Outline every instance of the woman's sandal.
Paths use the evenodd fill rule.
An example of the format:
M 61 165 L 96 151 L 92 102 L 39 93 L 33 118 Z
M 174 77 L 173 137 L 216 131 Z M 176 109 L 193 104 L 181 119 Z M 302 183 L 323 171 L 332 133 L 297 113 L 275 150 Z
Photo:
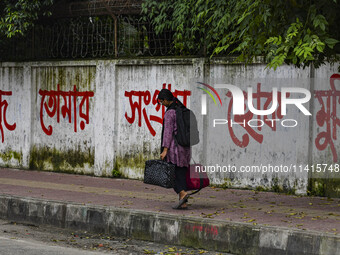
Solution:
M 187 202 L 188 202 L 188 198 L 190 197 L 188 193 L 187 195 L 186 195 L 180 200 L 179 201 L 176 205 L 171 208 L 175 209 L 179 209 L 184 210 L 182 209 L 187 209 L 187 207 L 182 207 L 183 204 Z
M 187 205 L 186 207 L 181 207 L 175 209 L 179 210 L 188 210 L 188 209 Z

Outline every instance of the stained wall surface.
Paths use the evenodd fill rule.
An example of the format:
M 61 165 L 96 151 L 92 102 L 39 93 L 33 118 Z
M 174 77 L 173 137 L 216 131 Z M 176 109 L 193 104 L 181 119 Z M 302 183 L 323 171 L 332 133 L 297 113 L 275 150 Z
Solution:
M 302 69 L 286 66 L 273 70 L 260 63 L 250 65 L 232 64 L 225 60 L 193 59 L 162 59 L 78 61 L 9 63 L 0 63 L 0 153 L 0 166 L 5 167 L 88 174 L 111 177 L 143 178 L 145 160 L 158 158 L 160 153 L 160 139 L 165 108 L 157 104 L 157 94 L 163 87 L 168 88 L 196 113 L 202 142 L 193 148 L 193 156 L 201 163 L 208 165 L 235 166 L 239 170 L 241 166 L 282 165 L 298 169 L 290 172 L 210 172 L 209 176 L 213 184 L 230 187 L 253 188 L 292 192 L 302 194 L 309 192 L 321 195 L 339 196 L 339 171 L 316 171 L 318 164 L 327 164 L 335 167 L 340 161 L 340 76 L 337 71 L 339 65 L 325 65 L 317 69 L 310 68 Z M 268 123 L 262 127 L 250 127 L 219 125 L 213 128 L 212 124 L 217 117 L 230 121 L 231 96 L 226 93 L 220 93 L 223 107 L 208 105 L 208 115 L 201 115 L 201 102 L 202 88 L 209 89 L 198 82 L 203 82 L 212 86 L 223 83 L 236 85 L 247 95 L 247 87 L 253 87 L 254 105 L 259 109 L 272 99 L 268 97 L 274 86 L 279 88 L 297 86 L 311 91 L 311 100 L 304 105 L 313 116 L 306 116 L 296 107 L 288 108 L 287 118 L 296 120 L 299 124 L 296 128 L 289 128 L 279 125 L 286 116 L 280 116 L 279 107 L 275 113 L 278 120 L 275 127 L 269 127 Z M 251 118 L 265 120 L 265 116 L 252 115 Z M 257 101 L 257 96 L 264 98 Z

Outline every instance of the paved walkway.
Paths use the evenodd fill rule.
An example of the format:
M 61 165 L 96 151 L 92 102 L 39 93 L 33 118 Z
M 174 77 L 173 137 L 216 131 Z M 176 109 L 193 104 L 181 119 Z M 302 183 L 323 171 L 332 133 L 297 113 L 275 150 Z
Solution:
M 339 244 L 340 226 L 340 199 L 331 199 L 319 197 L 304 197 L 266 192 L 259 192 L 247 190 L 225 189 L 210 187 L 203 190 L 189 199 L 189 210 L 174 210 L 170 207 L 177 201 L 177 196 L 173 190 L 145 184 L 141 181 L 135 180 L 105 178 L 47 172 L 29 171 L 9 169 L 0 169 L 0 195 L 7 195 L 26 198 L 33 198 L 82 204 L 88 206 L 95 206 L 121 208 L 132 211 L 144 211 L 148 213 L 159 213 L 174 216 L 181 215 L 201 219 L 218 220 L 219 224 L 223 222 L 229 224 L 245 223 L 253 227 L 263 227 L 268 226 L 281 227 L 304 232 L 318 233 L 334 236 Z
M 190 209 L 186 211 L 174 210 L 170 207 L 176 202 L 177 196 L 173 190 L 145 184 L 141 181 L 135 180 L 102 178 L 79 175 L 74 175 L 46 172 L 30 171 L 7 169 L 0 169 L 0 194 L 74 202 L 95 205 L 100 205 L 143 210 L 153 212 L 163 212 L 171 214 L 179 214 L 203 218 L 208 218 L 236 222 L 244 222 L 254 224 L 260 224 L 293 228 L 305 230 L 312 230 L 340 235 L 340 199 L 330 199 L 318 197 L 303 197 L 267 192 L 258 192 L 246 190 L 228 189 L 209 187 L 194 195 L 189 201 Z

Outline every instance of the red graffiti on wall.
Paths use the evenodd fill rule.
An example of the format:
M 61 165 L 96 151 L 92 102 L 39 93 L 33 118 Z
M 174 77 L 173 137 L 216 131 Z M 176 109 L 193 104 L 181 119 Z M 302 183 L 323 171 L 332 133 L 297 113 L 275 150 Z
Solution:
M 333 74 L 330 78 L 330 90 L 316 90 L 314 93 L 314 97 L 317 99 L 321 106 L 321 108 L 316 114 L 316 119 L 318 127 L 322 127 L 326 126 L 326 131 L 319 132 L 315 140 L 315 144 L 318 150 L 325 150 L 329 145 L 332 152 L 334 162 L 338 162 L 338 157 L 336 149 L 334 145 L 334 140 L 337 140 L 337 126 L 340 126 L 340 120 L 337 115 L 337 107 L 340 103 L 340 90 L 335 89 L 335 82 L 336 80 L 340 81 L 340 74 Z M 327 100 L 325 105 L 324 98 Z
M 218 227 L 214 226 L 209 226 L 193 225 L 186 225 L 185 228 L 187 230 L 189 230 L 193 232 L 199 231 L 197 232 L 203 232 L 207 234 L 211 234 L 215 236 L 219 235 L 218 234 Z
M 57 114 L 57 123 L 61 122 L 60 121 L 60 112 L 64 120 L 67 116 L 70 124 L 72 121 L 72 116 L 73 114 L 74 132 L 77 132 L 77 98 L 80 97 L 81 99 L 79 106 L 79 117 L 83 119 L 80 123 L 81 130 L 84 130 L 86 124 L 89 124 L 89 98 L 94 96 L 94 92 L 90 91 L 78 92 L 75 84 L 72 91 L 61 91 L 58 83 L 57 87 L 57 91 L 51 90 L 52 91 L 43 90 L 39 89 L 39 95 L 43 96 L 41 97 L 40 113 L 40 120 L 41 126 L 44 132 L 48 135 L 52 135 L 53 129 L 51 125 L 46 128 L 44 121 L 44 110 L 49 117 L 52 118 Z M 49 97 L 48 98 L 45 103 L 45 97 Z M 85 113 L 84 111 L 83 107 L 85 107 Z M 63 105 L 61 106 L 62 101 L 63 101 Z
M 235 134 L 232 125 L 228 125 L 228 129 L 232 140 L 234 144 L 242 148 L 247 147 L 249 143 L 249 135 L 255 139 L 259 143 L 263 143 L 263 135 L 255 131 L 255 129 L 249 125 L 244 124 L 253 119 L 254 114 L 250 110 L 243 115 L 234 115 L 233 121 L 231 118 L 231 114 L 233 103 L 232 95 L 230 90 L 226 95 L 232 99 L 229 101 L 228 110 L 228 118 L 227 116 L 228 123 L 232 123 L 230 122 L 241 124 L 240 126 L 242 126 L 248 134 L 244 134 L 241 141 Z M 256 101 L 257 110 L 261 110 L 261 106 L 264 99 L 263 110 L 267 110 L 269 106 L 272 102 L 272 92 L 265 92 L 261 91 L 261 83 L 257 83 L 257 92 L 252 93 L 253 97 Z M 278 120 L 284 118 L 281 114 L 281 92 L 278 92 L 278 108 L 272 113 L 271 117 L 267 116 L 262 116 L 258 115 L 256 120 L 261 120 L 275 132 L 276 130 L 276 123 L 275 119 Z M 243 91 L 244 96 L 247 100 L 247 92 Z M 262 127 L 258 125 L 257 130 L 261 131 Z M 289 97 L 290 93 L 287 93 L 287 97 Z
M 9 91 L 4 91 L 0 90 L 0 128 L 2 140 L 2 144 L 4 141 L 4 132 L 2 124 L 3 122 L 5 126 L 9 131 L 11 131 L 15 130 L 16 126 L 16 123 L 12 124 L 8 124 L 6 116 L 7 109 L 9 104 L 8 103 L 7 101 L 2 99 L 2 96 L 11 96 L 13 92 Z
M 152 126 L 150 121 L 156 122 L 162 124 L 164 116 L 165 111 L 165 107 L 158 104 L 157 102 L 157 98 L 160 91 L 156 90 L 152 95 L 149 90 L 143 91 L 136 91 L 125 91 L 125 97 L 129 97 L 129 101 L 131 110 L 131 115 L 130 117 L 126 111 L 125 113 L 125 117 L 127 121 L 131 124 L 135 123 L 136 115 L 136 110 L 138 115 L 138 126 L 141 127 L 142 123 L 142 115 L 147 126 L 152 136 L 156 136 L 156 132 Z M 186 90 L 182 91 L 176 89 L 173 93 L 175 97 L 182 97 L 178 99 L 182 101 L 184 105 L 187 105 L 188 96 L 191 96 L 191 91 Z M 155 106 L 155 111 L 159 112 L 161 108 L 161 116 L 151 115 L 148 118 L 146 107 L 151 105 Z M 168 88 L 171 92 L 171 84 L 168 84 Z M 166 83 L 164 83 L 162 88 L 166 88 Z M 143 102 L 145 106 L 143 108 Z

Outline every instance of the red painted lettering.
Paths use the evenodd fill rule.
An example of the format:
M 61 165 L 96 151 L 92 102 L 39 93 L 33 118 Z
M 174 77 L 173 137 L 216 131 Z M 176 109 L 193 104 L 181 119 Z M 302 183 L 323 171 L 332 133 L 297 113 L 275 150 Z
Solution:
M 8 106 L 9 105 L 7 101 L 2 99 L 2 96 L 11 96 L 13 92 L 9 91 L 4 91 L 0 90 L 0 129 L 2 140 L 2 144 L 4 141 L 4 130 L 2 124 L 3 122 L 4 124 L 4 125 L 7 129 L 7 130 L 11 131 L 15 130 L 16 126 L 16 123 L 13 123 L 12 125 L 7 122 L 6 114 Z
M 138 126 L 141 127 L 142 125 L 142 116 L 151 135 L 154 136 L 156 135 L 156 131 L 151 124 L 151 121 L 162 124 L 165 112 L 165 107 L 158 104 L 157 99 L 158 95 L 160 91 L 156 90 L 152 95 L 150 91 L 146 90 L 147 91 L 125 91 L 125 97 L 128 97 L 131 110 L 131 116 L 125 111 L 125 117 L 129 124 L 133 124 L 136 119 L 136 114 L 138 119 Z M 173 93 L 175 97 L 180 97 L 179 100 L 181 100 L 185 106 L 187 104 L 188 96 L 191 96 L 191 91 L 186 90 L 182 91 L 176 90 Z M 150 114 L 148 117 L 147 109 L 152 109 L 148 106 L 152 104 L 157 113 L 161 110 L 161 115 L 154 115 Z M 168 84 L 168 88 L 171 92 L 171 84 Z M 164 83 L 162 88 L 166 88 L 166 84 Z
M 340 126 L 340 120 L 337 116 L 337 106 L 340 102 L 340 90 L 335 89 L 335 82 L 336 80 L 340 81 L 340 74 L 333 74 L 330 78 L 330 90 L 319 90 L 315 91 L 314 96 L 317 99 L 321 106 L 321 108 L 316 114 L 316 119 L 318 127 L 322 127 L 326 126 L 326 131 L 319 132 L 315 140 L 315 145 L 318 150 L 325 150 L 329 145 L 333 156 L 333 162 L 338 162 L 338 157 L 336 149 L 334 145 L 334 140 L 337 140 L 337 126 Z M 326 98 L 326 106 L 325 103 L 323 98 Z
M 256 128 L 259 131 L 263 130 L 261 126 L 254 128 L 245 123 L 253 119 L 254 115 L 250 110 L 243 115 L 234 115 L 234 119 L 232 120 L 231 116 L 233 101 L 231 92 L 227 92 L 227 96 L 232 98 L 229 102 L 228 109 L 228 113 L 227 117 L 228 123 L 233 123 L 237 125 L 242 126 L 246 131 L 248 133 L 243 135 L 241 140 L 236 136 L 233 129 L 233 125 L 228 125 L 228 129 L 232 140 L 234 144 L 242 148 L 247 147 L 250 141 L 249 134 L 256 142 L 261 143 L 263 142 L 263 135 L 255 131 Z M 259 111 L 261 109 L 262 101 L 260 100 L 264 100 L 263 110 L 267 110 L 272 102 L 272 92 L 265 92 L 261 91 L 261 83 L 257 83 L 257 91 L 252 94 L 253 97 L 256 101 L 256 106 Z M 278 92 L 278 109 L 272 113 L 271 117 L 258 115 L 256 120 L 261 121 L 263 117 L 263 123 L 270 127 L 272 131 L 276 131 L 276 124 L 275 119 L 282 119 L 283 117 L 280 112 L 281 112 L 281 92 Z M 243 91 L 244 96 L 247 100 L 247 92 Z M 256 125 L 256 122 L 253 123 Z M 289 94 L 286 95 L 289 96 Z
M 40 120 L 41 126 L 44 132 L 48 135 L 52 135 L 53 129 L 51 125 L 46 128 L 44 121 L 44 111 L 51 119 L 57 114 L 57 123 L 61 122 L 60 121 L 60 111 L 63 118 L 69 117 L 68 118 L 70 124 L 72 121 L 72 113 L 73 111 L 74 132 L 77 132 L 77 98 L 81 98 L 79 106 L 79 116 L 82 120 L 80 123 L 81 130 L 84 130 L 86 124 L 89 124 L 89 98 L 94 96 L 94 92 L 90 91 L 80 92 L 77 91 L 76 85 L 75 84 L 72 91 L 61 91 L 58 83 L 57 87 L 57 91 L 52 90 L 48 91 L 39 89 L 39 95 L 43 96 L 41 97 L 40 113 Z M 47 102 L 45 102 L 45 97 L 48 97 Z M 63 100 L 63 106 L 59 107 Z

